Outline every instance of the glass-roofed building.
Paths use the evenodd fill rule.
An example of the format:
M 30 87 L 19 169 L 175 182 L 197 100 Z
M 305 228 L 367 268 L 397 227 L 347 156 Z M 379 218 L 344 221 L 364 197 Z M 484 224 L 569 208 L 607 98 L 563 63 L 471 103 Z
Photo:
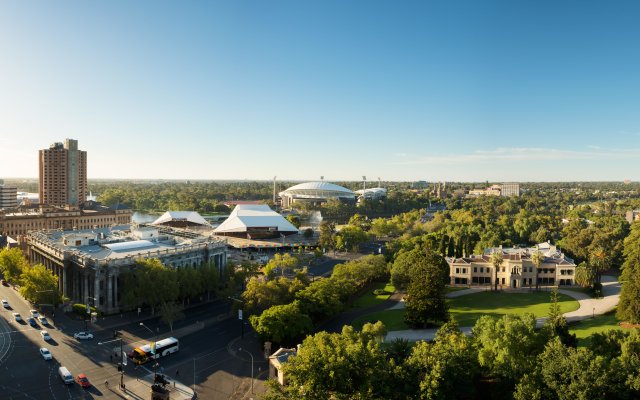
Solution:
M 41 263 L 58 277 L 58 286 L 62 294 L 77 303 L 85 303 L 89 298 L 91 304 L 104 313 L 108 314 L 120 312 L 121 273 L 134 267 L 136 260 L 140 259 L 157 258 L 166 266 L 172 268 L 194 268 L 209 262 L 221 271 L 226 266 L 227 258 L 226 241 L 220 238 L 205 236 L 187 230 L 160 226 L 121 225 L 108 228 L 69 231 L 57 230 L 31 231 L 27 237 L 30 263 Z

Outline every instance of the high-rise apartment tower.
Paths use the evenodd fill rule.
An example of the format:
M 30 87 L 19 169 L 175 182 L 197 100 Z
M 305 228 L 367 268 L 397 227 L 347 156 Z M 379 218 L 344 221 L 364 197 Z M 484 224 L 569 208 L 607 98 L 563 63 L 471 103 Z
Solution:
M 87 158 L 86 151 L 78 150 L 78 141 L 73 139 L 65 139 L 64 144 L 58 142 L 53 144 L 47 149 L 39 150 L 39 192 L 40 204 L 47 205 L 56 205 L 60 206 L 71 205 L 79 206 L 86 201 L 87 189 Z

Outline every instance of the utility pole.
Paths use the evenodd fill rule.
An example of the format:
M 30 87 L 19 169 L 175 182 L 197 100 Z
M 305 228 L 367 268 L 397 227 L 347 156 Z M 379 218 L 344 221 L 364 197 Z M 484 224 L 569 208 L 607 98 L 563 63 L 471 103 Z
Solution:
M 244 327 L 243 314 L 243 310 L 242 308 L 238 310 L 238 319 L 240 320 L 241 324 L 241 337 L 243 340 L 244 336 Z M 238 302 L 242 304 L 242 306 L 244 305 L 244 301 L 230 296 L 229 295 L 228 299 Z

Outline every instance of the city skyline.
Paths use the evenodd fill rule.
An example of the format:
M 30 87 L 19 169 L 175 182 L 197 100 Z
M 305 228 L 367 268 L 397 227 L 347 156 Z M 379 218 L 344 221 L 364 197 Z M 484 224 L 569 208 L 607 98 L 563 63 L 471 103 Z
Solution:
M 640 136 L 638 53 L 633 51 L 640 36 L 640 5 L 626 0 L 607 5 L 597 2 L 481 2 L 463 1 L 448 5 L 432 2 L 340 2 L 304 3 L 286 1 L 193 3 L 139 1 L 100 3 L 38 1 L 0 4 L 0 48 L 4 61 L 0 69 L 0 178 L 38 177 L 38 151 L 67 138 L 76 139 L 88 154 L 88 179 L 271 180 L 275 174 L 281 180 L 359 181 L 363 174 L 371 180 L 396 181 L 606 181 L 639 180 Z

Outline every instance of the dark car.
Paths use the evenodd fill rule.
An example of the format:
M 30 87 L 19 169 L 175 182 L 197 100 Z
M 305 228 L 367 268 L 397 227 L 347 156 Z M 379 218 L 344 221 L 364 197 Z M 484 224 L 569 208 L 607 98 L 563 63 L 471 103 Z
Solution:
M 9 286 L 8 282 L 6 280 L 2 279 L 1 281 L 0 279 L 0 283 L 4 286 Z
M 36 327 L 37 325 L 36 320 L 34 318 L 30 317 L 29 319 L 28 317 L 28 322 L 30 326 Z

